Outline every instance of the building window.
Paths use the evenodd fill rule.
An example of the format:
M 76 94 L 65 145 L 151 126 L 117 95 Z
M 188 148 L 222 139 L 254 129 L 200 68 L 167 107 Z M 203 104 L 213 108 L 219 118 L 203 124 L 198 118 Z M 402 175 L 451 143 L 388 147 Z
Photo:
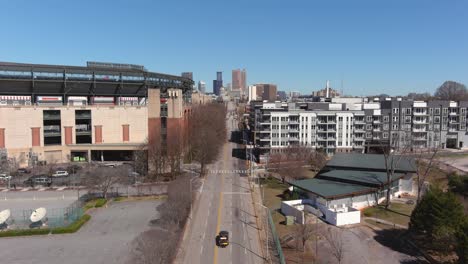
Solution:
M 393 122 L 398 122 L 399 121 L 399 117 L 397 116 L 393 116 L 392 118 Z
M 438 124 L 439 122 L 440 124 L 440 116 L 434 116 L 434 123 Z
M 383 122 L 389 122 L 389 116 L 383 116 Z
M 387 132 L 384 132 L 383 134 L 383 138 L 387 139 L 389 135 Z
M 367 132 L 366 134 L 366 138 L 372 138 L 372 133 L 371 132 Z
M 411 116 L 405 116 L 405 123 L 411 123 Z
M 387 124 L 383 124 L 383 128 L 384 130 L 388 130 L 389 129 L 389 125 Z
M 368 124 L 366 126 L 366 130 L 371 130 L 372 129 L 372 125 Z
M 411 108 L 406 108 L 406 115 L 411 115 Z
M 460 112 L 461 114 L 465 114 L 466 112 L 466 108 L 460 108 Z
M 393 114 L 398 114 L 399 112 L 399 108 L 393 108 Z
M 448 108 L 443 108 L 443 113 L 442 111 L 443 115 L 447 115 L 448 113 Z
M 368 122 L 372 122 L 372 116 L 366 116 L 367 123 Z
M 429 114 L 432 115 L 433 113 L 433 108 L 429 108 Z
M 440 108 L 434 108 L 434 114 L 436 115 L 440 115 Z
M 398 130 L 398 124 L 393 124 L 392 127 L 393 130 Z

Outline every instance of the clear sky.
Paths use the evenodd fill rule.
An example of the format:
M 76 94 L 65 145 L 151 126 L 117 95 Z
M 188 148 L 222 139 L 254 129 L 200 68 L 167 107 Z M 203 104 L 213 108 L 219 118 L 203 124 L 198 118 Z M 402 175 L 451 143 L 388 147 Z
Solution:
M 324 87 L 327 79 L 331 80 L 332 87 L 341 89 L 341 79 L 346 94 L 359 95 L 386 93 L 392 95 L 428 91 L 432 93 L 444 80 L 453 80 L 468 84 L 468 1 L 460 0 L 345 0 L 341 1 L 327 0 L 271 0 L 205 1 L 201 0 L 169 1 L 73 1 L 7 1 L 1 1 L 0 14 L 0 61 L 54 64 L 85 65 L 86 60 L 142 64 L 152 71 L 179 75 L 182 71 L 193 71 L 195 81 L 205 80 L 209 91 L 218 71 L 223 71 L 225 83 L 230 82 L 232 68 L 247 68 L 248 83 L 262 82 L 277 83 L 279 90 L 309 92 Z

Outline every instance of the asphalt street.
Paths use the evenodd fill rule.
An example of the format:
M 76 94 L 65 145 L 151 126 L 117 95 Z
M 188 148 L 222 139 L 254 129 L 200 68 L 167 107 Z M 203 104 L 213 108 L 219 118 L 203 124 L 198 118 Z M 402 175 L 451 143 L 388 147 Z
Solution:
M 199 198 L 196 203 L 185 239 L 182 244 L 183 258 L 179 263 L 203 264 L 210 263 L 263 263 L 264 261 L 261 250 L 258 231 L 247 174 L 239 171 L 246 168 L 245 160 L 232 157 L 233 149 L 238 147 L 236 143 L 226 142 L 216 163 L 210 166 L 209 171 L 204 181 Z M 220 230 L 228 231 L 230 235 L 230 245 L 225 248 L 218 248 L 215 243 L 215 238 Z M 228 117 L 227 122 L 229 138 L 231 131 L 236 124 L 232 117 Z M 228 107 L 228 111 L 234 111 L 234 106 L 230 103 Z

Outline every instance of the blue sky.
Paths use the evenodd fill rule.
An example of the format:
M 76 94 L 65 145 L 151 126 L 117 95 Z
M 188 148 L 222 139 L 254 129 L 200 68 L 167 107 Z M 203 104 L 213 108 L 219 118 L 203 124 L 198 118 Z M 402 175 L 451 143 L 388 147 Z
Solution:
M 468 1 L 397 0 L 387 1 L 372 0 L 282 1 L 271 0 L 209 1 L 198 0 L 186 1 L 102 1 L 17 1 L 1 1 L 0 16 L 0 61 L 25 62 L 51 64 L 85 65 L 86 60 L 144 64 L 149 70 L 179 75 L 182 71 L 193 71 L 195 80 L 205 80 L 210 91 L 217 70 L 223 71 L 225 82 L 230 82 L 232 68 L 247 68 L 248 83 L 262 82 L 277 83 L 280 90 L 290 91 L 295 90 L 305 93 L 324 87 L 326 80 L 330 80 L 333 87 L 341 89 L 341 79 L 346 94 L 359 95 L 386 93 L 393 95 L 427 91 L 432 92 L 447 79 L 468 84 Z

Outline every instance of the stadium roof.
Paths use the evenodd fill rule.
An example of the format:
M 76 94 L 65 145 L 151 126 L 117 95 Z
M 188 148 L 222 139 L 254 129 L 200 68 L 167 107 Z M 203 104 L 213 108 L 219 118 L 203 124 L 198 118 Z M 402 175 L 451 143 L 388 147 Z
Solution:
M 147 71 L 137 65 L 104 63 L 99 64 L 91 63 L 94 67 L 55 65 L 31 64 L 4 62 L 0 62 L 0 94 L 5 95 L 83 95 L 120 96 L 145 96 L 148 88 L 155 88 L 164 90 L 170 88 L 182 89 L 184 93 L 192 90 L 193 81 L 187 78 L 166 74 Z

